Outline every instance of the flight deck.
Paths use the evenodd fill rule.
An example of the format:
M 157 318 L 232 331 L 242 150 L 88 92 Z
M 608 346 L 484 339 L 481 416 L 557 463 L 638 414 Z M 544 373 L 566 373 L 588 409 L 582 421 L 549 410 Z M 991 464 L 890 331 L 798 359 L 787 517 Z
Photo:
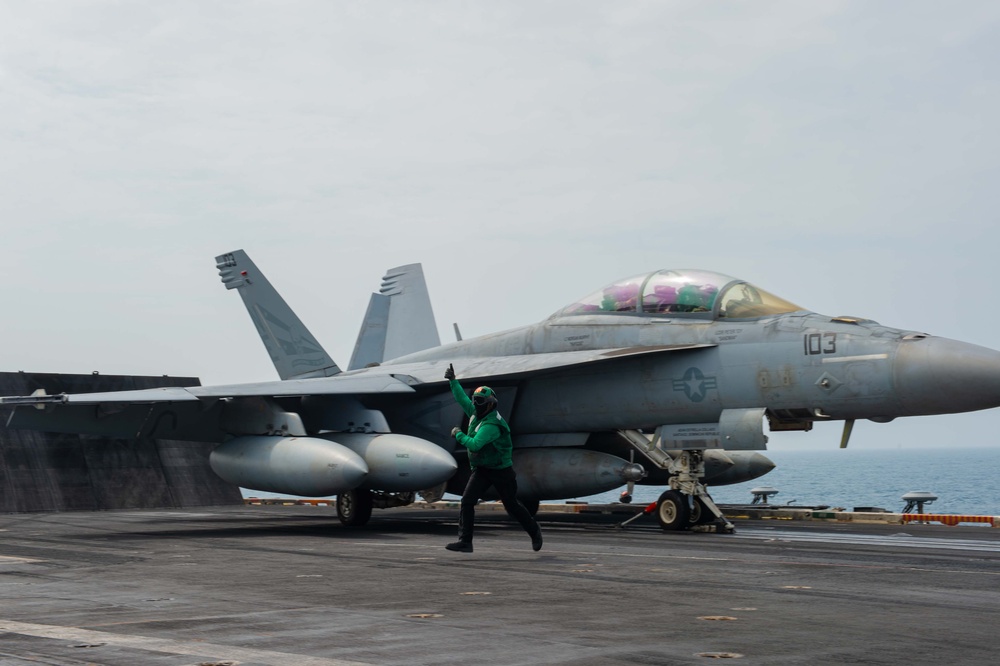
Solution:
M 744 664 L 995 664 L 991 633 L 1000 617 L 1000 529 L 971 525 L 830 523 L 786 520 L 737 520 L 736 534 L 664 533 L 649 515 L 620 528 L 621 513 L 538 512 L 546 540 L 542 552 L 533 553 L 527 536 L 501 512 L 478 511 L 474 554 L 458 554 L 443 549 L 456 533 L 457 510 L 404 508 L 379 511 L 365 528 L 343 528 L 331 507 L 320 505 L 257 505 L 151 510 L 0 515 L 0 664 L 204 665 L 493 664 L 674 665 L 727 659 Z

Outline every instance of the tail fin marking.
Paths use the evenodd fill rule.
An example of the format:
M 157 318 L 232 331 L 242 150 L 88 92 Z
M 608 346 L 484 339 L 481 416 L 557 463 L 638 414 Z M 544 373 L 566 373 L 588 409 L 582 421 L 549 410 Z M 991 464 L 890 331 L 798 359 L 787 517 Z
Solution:
M 281 379 L 301 378 L 333 375 L 342 371 L 338 367 L 242 249 L 215 257 L 222 281 L 228 289 L 237 289 Z

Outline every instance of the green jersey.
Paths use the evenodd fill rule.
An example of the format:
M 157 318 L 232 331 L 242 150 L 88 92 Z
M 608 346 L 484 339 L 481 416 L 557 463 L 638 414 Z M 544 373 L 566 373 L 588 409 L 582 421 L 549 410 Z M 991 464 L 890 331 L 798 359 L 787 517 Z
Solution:
M 495 409 L 480 419 L 476 418 L 474 405 L 457 380 L 449 380 L 450 387 L 456 400 L 470 419 L 467 431 L 456 433 L 456 440 L 469 451 L 470 466 L 474 469 L 479 467 L 502 469 L 512 466 L 512 443 L 509 425 Z

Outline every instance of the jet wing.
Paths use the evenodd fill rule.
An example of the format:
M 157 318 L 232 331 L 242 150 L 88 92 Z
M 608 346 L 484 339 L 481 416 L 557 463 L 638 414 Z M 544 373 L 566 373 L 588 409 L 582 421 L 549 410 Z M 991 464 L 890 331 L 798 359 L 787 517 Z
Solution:
M 204 399 L 213 398 L 266 396 L 271 397 L 289 397 L 319 395 L 361 395 L 383 393 L 411 393 L 415 390 L 404 382 L 389 374 L 379 375 L 370 373 L 354 375 L 342 374 L 330 377 L 295 380 L 272 381 L 222 386 L 193 387 L 185 389 L 198 398 Z
M 224 398 L 291 397 L 316 395 L 331 396 L 337 395 L 356 396 L 388 393 L 411 394 L 415 391 L 406 383 L 388 374 L 346 376 L 342 373 L 336 376 L 309 379 L 274 381 L 224 386 L 192 387 L 176 387 L 82 394 L 67 394 L 0 397 L 0 406 L 15 406 L 6 424 L 11 428 L 128 438 L 150 436 L 191 441 L 222 442 L 227 436 L 221 421 Z
M 283 397 L 345 395 L 355 396 L 391 393 L 413 393 L 416 385 L 442 383 L 442 362 L 395 366 L 389 364 L 354 374 L 343 373 L 329 377 L 284 380 L 215 386 L 171 387 L 114 392 L 0 397 L 0 405 L 42 407 L 53 404 L 86 405 L 172 404 L 245 397 Z M 458 358 L 461 380 L 492 379 L 515 379 L 563 369 L 628 358 L 635 358 L 665 353 L 714 347 L 711 343 L 682 345 L 667 345 L 493 357 Z
M 311 379 L 271 381 L 233 385 L 176 387 L 96 393 L 0 397 L 0 405 L 28 405 L 65 404 L 78 405 L 180 403 L 225 398 L 265 396 L 270 397 L 283 397 L 317 395 L 359 395 L 379 393 L 412 393 L 415 389 L 391 375 L 365 375 L 346 376 L 342 374 L 337 376 Z
M 193 441 L 224 441 L 226 433 L 222 426 L 221 414 L 225 398 L 329 396 L 359 397 L 380 394 L 412 395 L 420 386 L 441 388 L 446 360 L 408 364 L 390 364 L 324 377 L 282 380 L 233 385 L 176 387 L 97 393 L 0 397 L 0 406 L 15 406 L 7 425 L 12 428 L 119 437 L 156 436 Z M 708 348 L 715 344 L 693 344 L 639 347 L 494 357 L 453 358 L 459 364 L 458 375 L 464 381 L 515 381 L 522 378 L 609 362 Z

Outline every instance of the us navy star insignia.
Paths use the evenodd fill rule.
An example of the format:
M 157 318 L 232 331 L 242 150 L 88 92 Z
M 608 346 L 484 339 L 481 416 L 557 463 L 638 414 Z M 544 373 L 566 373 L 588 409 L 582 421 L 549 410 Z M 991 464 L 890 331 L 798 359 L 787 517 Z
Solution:
M 673 389 L 676 391 L 683 391 L 691 402 L 701 402 L 706 397 L 708 390 L 713 390 L 717 388 L 717 379 L 714 377 L 707 377 L 696 367 L 691 367 L 685 373 L 681 379 L 673 381 Z

